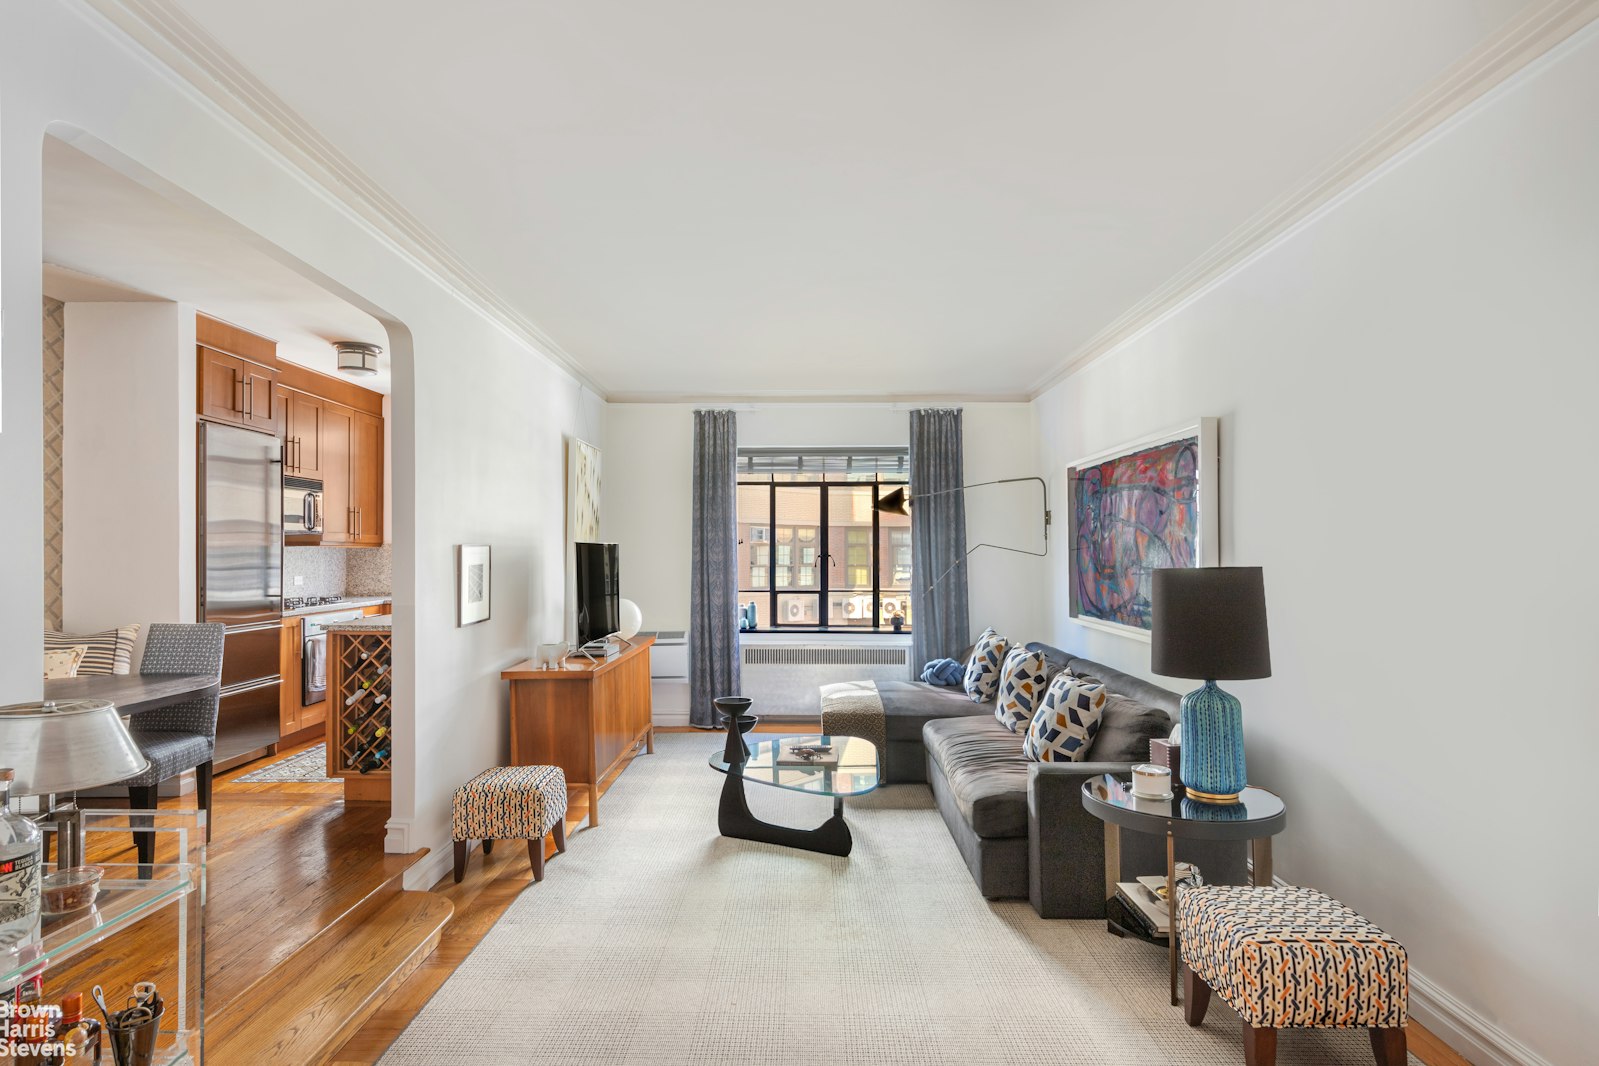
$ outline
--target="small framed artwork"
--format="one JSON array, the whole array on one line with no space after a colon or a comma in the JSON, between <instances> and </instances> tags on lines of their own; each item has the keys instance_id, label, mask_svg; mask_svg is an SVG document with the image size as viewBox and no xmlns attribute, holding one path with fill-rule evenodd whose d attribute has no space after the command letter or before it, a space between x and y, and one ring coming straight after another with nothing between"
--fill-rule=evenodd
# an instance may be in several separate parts
<instances>
[{"instance_id":1,"label":"small framed artwork","mask_svg":"<svg viewBox=\"0 0 1599 1066\"><path fill-rule=\"evenodd\" d=\"M1218 566L1217 419L1206 417L1078 460L1069 467L1070 615L1077 623L1145 640L1150 640L1152 571L1161 568Z\"/></svg>"},{"instance_id":2,"label":"small framed artwork","mask_svg":"<svg viewBox=\"0 0 1599 1066\"><path fill-rule=\"evenodd\" d=\"M458 626L465 626L485 621L490 618L491 595L491 547L486 545L458 545L457 550L458 576Z\"/></svg>"}]
</instances>

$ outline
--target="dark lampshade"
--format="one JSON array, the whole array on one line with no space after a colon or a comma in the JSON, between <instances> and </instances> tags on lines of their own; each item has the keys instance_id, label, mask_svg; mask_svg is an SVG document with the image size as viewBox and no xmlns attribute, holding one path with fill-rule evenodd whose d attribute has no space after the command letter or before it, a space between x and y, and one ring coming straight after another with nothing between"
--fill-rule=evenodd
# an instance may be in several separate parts
<instances>
[{"instance_id":1,"label":"dark lampshade","mask_svg":"<svg viewBox=\"0 0 1599 1066\"><path fill-rule=\"evenodd\" d=\"M1267 620L1262 569L1258 567L1213 567L1154 570L1152 594L1152 671L1159 675L1215 681L1263 678L1271 676Z\"/></svg>"},{"instance_id":2,"label":"dark lampshade","mask_svg":"<svg viewBox=\"0 0 1599 1066\"><path fill-rule=\"evenodd\" d=\"M881 496L874 505L874 509L881 513L886 513L898 515L908 515L910 502L906 489L901 487Z\"/></svg>"}]
</instances>

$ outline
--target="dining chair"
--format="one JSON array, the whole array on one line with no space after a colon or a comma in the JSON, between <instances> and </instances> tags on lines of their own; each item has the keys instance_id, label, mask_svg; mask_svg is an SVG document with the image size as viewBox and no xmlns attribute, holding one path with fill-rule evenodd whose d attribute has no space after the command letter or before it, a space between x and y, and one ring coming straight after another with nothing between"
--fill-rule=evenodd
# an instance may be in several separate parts
<instances>
[{"instance_id":1,"label":"dining chair","mask_svg":"<svg viewBox=\"0 0 1599 1066\"><path fill-rule=\"evenodd\" d=\"M132 811L157 809L160 783L185 771L195 770L198 803L206 813L206 842L212 835L212 772L220 694L225 628L221 623L155 623L150 626L140 665L140 676L212 674L219 686L195 699L133 715L129 724L130 734L150 764L146 770L119 783L128 787ZM146 877L154 861L155 835L137 829L154 825L152 816L131 817L141 877Z\"/></svg>"}]
</instances>

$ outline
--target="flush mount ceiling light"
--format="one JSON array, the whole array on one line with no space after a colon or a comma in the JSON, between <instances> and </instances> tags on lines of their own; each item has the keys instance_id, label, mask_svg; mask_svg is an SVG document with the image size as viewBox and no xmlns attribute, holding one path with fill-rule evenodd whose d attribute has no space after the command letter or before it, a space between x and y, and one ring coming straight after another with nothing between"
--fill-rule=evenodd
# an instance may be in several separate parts
<instances>
[{"instance_id":1,"label":"flush mount ceiling light","mask_svg":"<svg viewBox=\"0 0 1599 1066\"><path fill-rule=\"evenodd\" d=\"M348 341L335 343L338 361L338 370L343 373L357 376L377 374L377 359L382 353L382 348L378 345Z\"/></svg>"}]
</instances>

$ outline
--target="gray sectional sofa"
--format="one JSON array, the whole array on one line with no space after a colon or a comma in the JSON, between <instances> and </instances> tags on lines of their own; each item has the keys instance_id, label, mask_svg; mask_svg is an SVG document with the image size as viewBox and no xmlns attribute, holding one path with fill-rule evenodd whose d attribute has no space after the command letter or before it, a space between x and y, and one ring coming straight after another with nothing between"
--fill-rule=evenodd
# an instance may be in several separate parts
<instances>
[{"instance_id":1,"label":"gray sectional sofa","mask_svg":"<svg viewBox=\"0 0 1599 1066\"><path fill-rule=\"evenodd\" d=\"M1126 773L1133 764L1148 761L1150 739L1170 735L1181 696L1109 667L1042 644L1026 645L1047 655L1052 670L1064 669L1105 682L1110 694L1100 729L1083 763L1034 763L1022 755L1022 738L996 721L993 703L974 704L960 688L945 688L914 682L878 682L884 709L887 745L883 765L886 784L925 781L981 893L991 899L1028 898L1039 915L1049 918L1100 918L1105 916L1104 824L1083 809L1079 792L1084 781L1107 772ZM1245 846L1240 842L1177 841L1177 858L1197 863L1211 883L1242 883L1245 879ZM1165 869L1164 839L1127 831L1122 838L1122 880Z\"/></svg>"}]
</instances>

